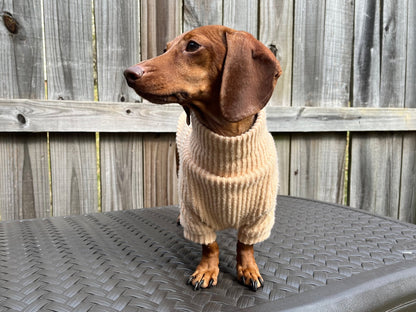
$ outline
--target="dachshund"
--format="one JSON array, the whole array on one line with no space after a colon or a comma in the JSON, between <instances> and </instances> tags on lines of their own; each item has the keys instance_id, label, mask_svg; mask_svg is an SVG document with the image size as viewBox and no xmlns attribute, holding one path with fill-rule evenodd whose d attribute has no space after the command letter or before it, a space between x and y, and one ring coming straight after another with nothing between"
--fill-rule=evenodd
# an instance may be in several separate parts
<instances>
[{"instance_id":1,"label":"dachshund","mask_svg":"<svg viewBox=\"0 0 416 312\"><path fill-rule=\"evenodd\" d=\"M183 34L169 42L163 54L130 67L123 72L128 84L142 97L156 104L178 103L184 108L186 124L190 125L192 118L192 127L197 127L214 134L220 139L227 138L236 138L250 132L257 122L259 114L270 99L277 81L282 72L279 62L269 49L247 32L234 30L224 26L211 25L197 28ZM207 239L195 239L189 238L200 235L198 228L209 228L210 217L203 217L200 209L192 207L204 194L193 189L187 192L189 182L180 183L180 196L182 201L180 218L185 231L191 231L187 238L200 243L202 247L201 261L188 281L195 289L208 288L217 284L219 271L219 247L212 235ZM240 241L239 237L237 244L237 280L254 291L263 286L263 280L255 260L252 240ZM254 225L259 226L260 222L250 216L250 210L244 217L245 233L256 233ZM275 199L277 191L277 178L271 178L271 187L267 188ZM210 153L217 148L204 148L204 157L210 161ZM274 204L273 209L269 214L273 217L273 221L265 221L269 230L274 220ZM186 177L179 167L179 180ZM215 231L234 224L217 227L211 226ZM186 157L182 160L179 150L180 166L184 165ZM277 165L273 164L268 170L277 170ZM227 147L219 152L227 154ZM273 142L268 139L269 150ZM220 214L207 211L207 215ZM200 227L195 226L197 222L202 223ZM216 162L211 162L215 170ZM219 193L217 197L221 198L223 194ZM190 211L185 210L191 204ZM273 158L273 162L277 162L277 158ZM187 143L183 143L184 149Z\"/></svg>"}]
</instances>

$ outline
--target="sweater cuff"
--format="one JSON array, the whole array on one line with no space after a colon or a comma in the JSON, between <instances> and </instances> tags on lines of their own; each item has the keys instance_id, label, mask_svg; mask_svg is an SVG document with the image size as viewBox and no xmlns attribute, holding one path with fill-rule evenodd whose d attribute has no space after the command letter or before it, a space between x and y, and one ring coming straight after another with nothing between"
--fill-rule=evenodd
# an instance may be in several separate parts
<instances>
[{"instance_id":1,"label":"sweater cuff","mask_svg":"<svg viewBox=\"0 0 416 312\"><path fill-rule=\"evenodd\" d=\"M199 235L191 232L189 231L184 230L184 237L189 240L199 244L202 244L207 245L212 243L215 242L216 238L216 233L214 232L210 232L203 235Z\"/></svg>"},{"instance_id":2,"label":"sweater cuff","mask_svg":"<svg viewBox=\"0 0 416 312\"><path fill-rule=\"evenodd\" d=\"M242 243L248 245L253 245L257 243L261 242L265 240L269 237L274 224L275 218L275 210L273 209L266 214L260 217L258 220L244 226L240 227L238 234L238 240Z\"/></svg>"}]
</instances>

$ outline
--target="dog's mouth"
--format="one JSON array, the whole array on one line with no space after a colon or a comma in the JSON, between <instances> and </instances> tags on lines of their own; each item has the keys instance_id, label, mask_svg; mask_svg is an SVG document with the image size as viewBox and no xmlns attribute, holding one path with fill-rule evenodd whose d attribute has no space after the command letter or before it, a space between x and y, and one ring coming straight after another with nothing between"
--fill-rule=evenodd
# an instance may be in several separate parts
<instances>
[{"instance_id":1,"label":"dog's mouth","mask_svg":"<svg viewBox=\"0 0 416 312\"><path fill-rule=\"evenodd\" d=\"M189 101L189 96L187 92L179 92L171 94L155 94L143 92L138 92L136 91L140 96L153 103L158 104L178 103L181 104L185 103Z\"/></svg>"}]
</instances>

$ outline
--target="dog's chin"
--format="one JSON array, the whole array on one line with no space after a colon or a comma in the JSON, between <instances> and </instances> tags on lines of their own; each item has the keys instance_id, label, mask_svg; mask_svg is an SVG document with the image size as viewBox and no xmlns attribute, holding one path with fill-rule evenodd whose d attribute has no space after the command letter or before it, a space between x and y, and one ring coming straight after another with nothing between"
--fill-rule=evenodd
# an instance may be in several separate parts
<instances>
[{"instance_id":1,"label":"dog's chin","mask_svg":"<svg viewBox=\"0 0 416 312\"><path fill-rule=\"evenodd\" d=\"M140 96L149 101L156 104L158 104L179 103L180 104L186 102L189 98L186 92L180 92L172 94L161 95L141 92L136 91Z\"/></svg>"}]
</instances>

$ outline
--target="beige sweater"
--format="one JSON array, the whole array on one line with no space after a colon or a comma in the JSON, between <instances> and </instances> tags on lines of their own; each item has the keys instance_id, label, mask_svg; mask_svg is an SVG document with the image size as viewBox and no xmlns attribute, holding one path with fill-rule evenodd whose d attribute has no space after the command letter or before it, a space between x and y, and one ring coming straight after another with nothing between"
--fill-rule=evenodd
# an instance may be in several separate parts
<instances>
[{"instance_id":1,"label":"beige sweater","mask_svg":"<svg viewBox=\"0 0 416 312\"><path fill-rule=\"evenodd\" d=\"M248 132L236 137L227 137L216 134L202 125L195 116L191 115L192 126L186 125L186 113L182 114L179 120L177 135L177 143L180 160L179 174L180 220L184 228L184 234L186 238L197 243L206 244L214 242L216 238L215 231L231 228L238 229L238 240L245 244L254 244L268 238L274 223L274 211L278 187L277 166L277 157L273 138L267 130L265 112L261 110L254 125Z\"/></svg>"}]
</instances>

